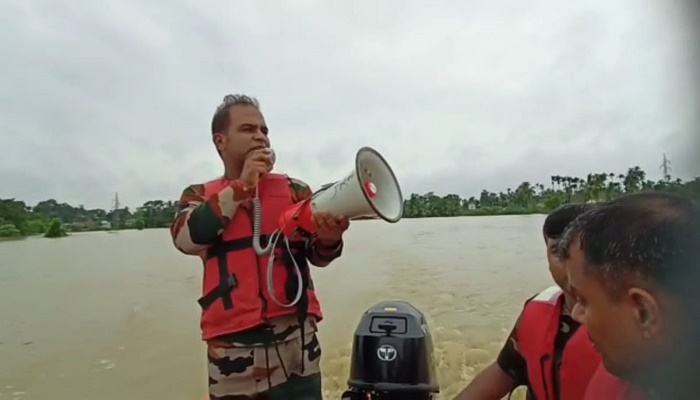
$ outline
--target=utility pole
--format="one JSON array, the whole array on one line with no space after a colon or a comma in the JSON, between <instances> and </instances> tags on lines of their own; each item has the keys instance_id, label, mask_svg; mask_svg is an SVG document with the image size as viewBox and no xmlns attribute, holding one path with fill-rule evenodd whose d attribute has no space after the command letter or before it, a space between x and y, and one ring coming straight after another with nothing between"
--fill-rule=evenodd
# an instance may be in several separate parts
<instances>
[{"instance_id":1,"label":"utility pole","mask_svg":"<svg viewBox=\"0 0 700 400\"><path fill-rule=\"evenodd\" d=\"M663 176L666 181L669 182L671 181L671 161L666 157L666 153L664 153L663 156L663 161L660 167L660 168L663 172Z\"/></svg>"},{"instance_id":2,"label":"utility pole","mask_svg":"<svg viewBox=\"0 0 700 400\"><path fill-rule=\"evenodd\" d=\"M118 199L118 194L116 191L115 194L113 201L112 219L111 224L111 230L116 230L118 219L118 215L120 207L119 198Z\"/></svg>"},{"instance_id":3,"label":"utility pole","mask_svg":"<svg viewBox=\"0 0 700 400\"><path fill-rule=\"evenodd\" d=\"M115 193L115 196L113 200L113 210L119 210L120 206L118 195L118 193Z\"/></svg>"}]
</instances>

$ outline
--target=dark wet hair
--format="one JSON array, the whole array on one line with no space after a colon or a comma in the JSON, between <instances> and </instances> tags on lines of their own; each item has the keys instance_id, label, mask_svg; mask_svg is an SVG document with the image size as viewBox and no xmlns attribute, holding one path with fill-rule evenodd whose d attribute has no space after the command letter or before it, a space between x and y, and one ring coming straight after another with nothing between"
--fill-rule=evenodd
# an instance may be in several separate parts
<instances>
[{"instance_id":1,"label":"dark wet hair","mask_svg":"<svg viewBox=\"0 0 700 400\"><path fill-rule=\"evenodd\" d=\"M229 109L234 106L239 105L251 106L259 109L260 107L259 101L254 97L243 94L229 94L224 97L221 104L218 106L212 119L211 130L212 136L216 133L222 132L228 129L231 122L230 117Z\"/></svg>"},{"instance_id":2,"label":"dark wet hair","mask_svg":"<svg viewBox=\"0 0 700 400\"><path fill-rule=\"evenodd\" d=\"M543 235L548 238L553 239L557 239L561 237L565 230L576 218L592 208L592 206L585 204L565 204L552 211L546 218L543 225Z\"/></svg>"},{"instance_id":3,"label":"dark wet hair","mask_svg":"<svg viewBox=\"0 0 700 400\"><path fill-rule=\"evenodd\" d=\"M642 278L661 290L679 299L684 306L694 308L700 299L697 286L700 281L700 208L688 198L676 194L657 192L642 192L621 197L585 213L574 221L566 230L559 244L560 257L567 260L572 244L578 243L584 254L587 272L593 273L614 293L619 292L620 284L631 276Z\"/></svg>"}]
</instances>

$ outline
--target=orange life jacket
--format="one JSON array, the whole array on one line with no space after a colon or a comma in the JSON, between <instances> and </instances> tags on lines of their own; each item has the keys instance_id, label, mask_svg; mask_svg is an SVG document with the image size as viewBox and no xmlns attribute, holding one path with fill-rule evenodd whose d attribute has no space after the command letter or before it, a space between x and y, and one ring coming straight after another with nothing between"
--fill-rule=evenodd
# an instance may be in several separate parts
<instances>
[{"instance_id":1,"label":"orange life jacket","mask_svg":"<svg viewBox=\"0 0 700 400\"><path fill-rule=\"evenodd\" d=\"M282 303L290 303L296 293L298 280L292 262L292 256L301 270L304 289L301 299L295 306L286 308L279 305L270 297L266 278L269 256L258 256L252 246L253 228L253 208L240 207L220 236L220 240L200 255L204 263L203 284L203 295L198 301L202 309L201 322L202 338L206 341L218 336L240 332L262 325L271 319L297 313L300 320L311 314L320 322L322 315L320 305L315 294L306 256L306 240L300 237L288 239L293 255L290 255L282 238L277 242L273 275L275 298ZM293 201L288 179L285 175L269 174L257 185L262 211L261 238L260 243L264 248L267 244L270 236L278 227L278 218ZM228 181L222 178L204 184L204 192L207 199L216 194L228 185Z\"/></svg>"},{"instance_id":2,"label":"orange life jacket","mask_svg":"<svg viewBox=\"0 0 700 400\"><path fill-rule=\"evenodd\" d=\"M636 389L626 382L608 372L601 363L591 380L585 394L584 400L642 400L646 398L640 390Z\"/></svg>"},{"instance_id":3,"label":"orange life jacket","mask_svg":"<svg viewBox=\"0 0 700 400\"><path fill-rule=\"evenodd\" d=\"M561 364L558 371L559 375L559 399L555 395L554 381L555 367L555 339L560 329L560 321L561 311L564 301L564 294L557 285L546 289L530 300L526 304L516 331L519 350L526 362L530 390L537 400L582 400L589 381L601 361L600 355L594 348L587 336L584 326L579 327L566 344L562 356Z\"/></svg>"}]
</instances>

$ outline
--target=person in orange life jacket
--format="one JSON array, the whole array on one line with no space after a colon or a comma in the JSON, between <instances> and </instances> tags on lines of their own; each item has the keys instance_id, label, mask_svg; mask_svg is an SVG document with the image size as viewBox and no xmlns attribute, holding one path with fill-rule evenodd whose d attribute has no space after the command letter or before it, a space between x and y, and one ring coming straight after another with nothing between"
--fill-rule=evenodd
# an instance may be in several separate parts
<instances>
[{"instance_id":1,"label":"person in orange life jacket","mask_svg":"<svg viewBox=\"0 0 700 400\"><path fill-rule=\"evenodd\" d=\"M560 254L566 261L570 285L577 300L572 315L585 325L592 342L602 355L602 366L591 381L586 394L586 400L669 400L699 398L700 389L697 385L697 376L700 364L700 292L697 286L700 281L700 208L689 199L671 193L643 192L621 197L583 215L566 231L560 244Z\"/></svg>"},{"instance_id":2,"label":"person in orange life jacket","mask_svg":"<svg viewBox=\"0 0 700 400\"><path fill-rule=\"evenodd\" d=\"M171 228L174 244L182 253L200 256L204 264L203 292L199 302L202 309L201 325L202 335L208 346L209 395L212 400L230 398L251 398L321 400L320 347L316 334L316 325L323 317L314 289L307 262L320 267L325 266L341 255L343 245L342 234L350 226L347 218L318 213L312 216L317 232L310 238L299 235L278 241L272 273L275 292L270 293L267 280L269 256L259 256L252 247L253 219L251 199L257 188L262 208L262 247L277 227L278 218L287 207L310 197L312 193L309 187L301 181L271 172L273 162L268 129L257 100L245 95L228 95L217 109L212 122L213 141L224 164L225 176L203 184L190 186L184 190L179 203L180 210ZM295 306L289 306L296 294L301 294ZM301 278L301 290L298 283L299 274Z\"/></svg>"},{"instance_id":3,"label":"person in orange life jacket","mask_svg":"<svg viewBox=\"0 0 700 400\"><path fill-rule=\"evenodd\" d=\"M528 299L516 323L496 360L477 375L454 400L499 400L520 386L528 387L528 399L547 400L562 400L581 399L587 382L600 361L579 324L571 318L569 310L573 307L574 299L569 292L566 271L556 252L559 239L567 226L580 215L589 209L587 205L572 204L559 207L548 215L543 225L543 233L550 273L557 286L551 287Z\"/></svg>"}]
</instances>

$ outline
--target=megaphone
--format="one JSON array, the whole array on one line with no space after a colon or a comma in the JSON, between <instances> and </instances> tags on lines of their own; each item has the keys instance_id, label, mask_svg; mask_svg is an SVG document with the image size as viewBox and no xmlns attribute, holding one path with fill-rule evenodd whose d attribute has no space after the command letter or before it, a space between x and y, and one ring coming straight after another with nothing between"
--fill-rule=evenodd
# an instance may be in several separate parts
<instances>
[{"instance_id":1,"label":"megaphone","mask_svg":"<svg viewBox=\"0 0 700 400\"><path fill-rule=\"evenodd\" d=\"M275 298L274 280L272 274L275 256L273 252L280 237L284 241L289 252L289 239L298 228L309 235L316 231L312 218L313 213L326 212L336 216L344 216L352 219L360 217L378 217L390 223L396 223L402 218L404 205L402 192L394 173L380 153L370 147L363 147L356 152L354 169L341 180L323 187L309 198L288 208L279 218L279 227L270 237L265 248L261 243L261 205L257 192L253 200L254 213L253 228L253 248L258 255L268 255L267 282L268 291L272 300L281 307L291 307L297 304L303 293L302 273L298 264L292 259L297 280L297 291L293 300L286 304Z\"/></svg>"},{"instance_id":2,"label":"megaphone","mask_svg":"<svg viewBox=\"0 0 700 400\"><path fill-rule=\"evenodd\" d=\"M297 228L311 235L315 230L311 217L313 213L326 212L336 216L343 216L353 219L360 217L377 217L394 224L403 217L404 201L400 186L393 171L381 154L373 148L367 147L361 147L355 155L355 165L351 172L342 179L334 183L325 186L312 195L312 197L289 208L280 216L279 225L282 233L288 236Z\"/></svg>"}]
</instances>

